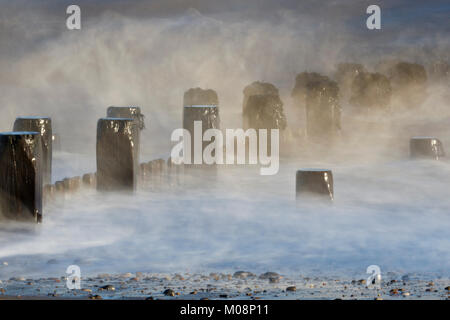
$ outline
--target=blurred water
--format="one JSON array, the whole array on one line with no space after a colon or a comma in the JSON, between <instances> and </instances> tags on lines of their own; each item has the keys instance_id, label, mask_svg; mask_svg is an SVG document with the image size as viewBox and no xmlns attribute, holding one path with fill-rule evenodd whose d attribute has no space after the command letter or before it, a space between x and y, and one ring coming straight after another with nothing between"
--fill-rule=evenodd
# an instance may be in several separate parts
<instances>
[{"instance_id":1,"label":"blurred water","mask_svg":"<svg viewBox=\"0 0 450 320\"><path fill-rule=\"evenodd\" d=\"M86 191L46 208L43 225L34 227L2 226L0 230L0 261L8 261L8 266L0 267L0 278L19 275L42 276L62 275L69 264L80 264L84 274L146 271L151 272L197 272L249 270L256 272L269 270L291 274L305 273L312 270L326 274L364 272L367 265L378 264L383 271L436 273L448 277L450 268L450 239L447 234L450 224L450 200L448 196L448 186L450 182L450 162L402 160L397 162L347 166L316 163L320 166L333 169L335 183L335 200L332 205L313 203L295 203L295 170L310 164L292 160L282 163L280 173L274 176L260 176L257 168L236 167L219 169L217 176L202 176L197 174L186 181L184 186L161 192L139 190L136 195L98 194L94 191ZM67 174L77 173L83 162L93 164L95 158L88 159L76 155L60 154L55 162L57 169L64 161Z\"/></svg>"}]
</instances>

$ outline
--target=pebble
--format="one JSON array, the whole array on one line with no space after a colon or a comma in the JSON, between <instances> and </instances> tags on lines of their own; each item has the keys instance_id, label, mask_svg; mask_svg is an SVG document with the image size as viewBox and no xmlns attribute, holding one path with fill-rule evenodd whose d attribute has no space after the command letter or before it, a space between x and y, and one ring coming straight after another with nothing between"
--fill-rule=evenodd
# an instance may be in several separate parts
<instances>
[{"instance_id":1,"label":"pebble","mask_svg":"<svg viewBox=\"0 0 450 320\"><path fill-rule=\"evenodd\" d=\"M270 280L272 278L276 278L280 279L282 278L278 273L274 272L267 272L265 273L260 275L259 278L260 279L266 279Z\"/></svg>"},{"instance_id":2,"label":"pebble","mask_svg":"<svg viewBox=\"0 0 450 320\"><path fill-rule=\"evenodd\" d=\"M296 290L296 286L290 286L286 288L286 291L289 292L295 292Z\"/></svg>"},{"instance_id":3,"label":"pebble","mask_svg":"<svg viewBox=\"0 0 450 320\"><path fill-rule=\"evenodd\" d=\"M398 289L391 289L390 291L390 295L398 295L399 293Z\"/></svg>"},{"instance_id":4,"label":"pebble","mask_svg":"<svg viewBox=\"0 0 450 320\"><path fill-rule=\"evenodd\" d=\"M251 277L252 277L255 275L250 272L242 271L238 271L233 274L233 278L241 279L245 279Z\"/></svg>"},{"instance_id":5,"label":"pebble","mask_svg":"<svg viewBox=\"0 0 450 320\"><path fill-rule=\"evenodd\" d=\"M108 291L115 291L115 287L112 285L106 285L99 288L99 289L103 291L103 290Z\"/></svg>"},{"instance_id":6,"label":"pebble","mask_svg":"<svg viewBox=\"0 0 450 320\"><path fill-rule=\"evenodd\" d=\"M183 281L185 280L185 278L179 274L175 274L174 278L173 278L174 280Z\"/></svg>"},{"instance_id":7,"label":"pebble","mask_svg":"<svg viewBox=\"0 0 450 320\"><path fill-rule=\"evenodd\" d=\"M175 296L175 292L171 289L167 289L162 293L166 296L170 296L174 297Z\"/></svg>"},{"instance_id":8,"label":"pebble","mask_svg":"<svg viewBox=\"0 0 450 320\"><path fill-rule=\"evenodd\" d=\"M270 279L269 277L269 283L278 283L280 282L280 278L275 277L271 277Z\"/></svg>"}]
</instances>

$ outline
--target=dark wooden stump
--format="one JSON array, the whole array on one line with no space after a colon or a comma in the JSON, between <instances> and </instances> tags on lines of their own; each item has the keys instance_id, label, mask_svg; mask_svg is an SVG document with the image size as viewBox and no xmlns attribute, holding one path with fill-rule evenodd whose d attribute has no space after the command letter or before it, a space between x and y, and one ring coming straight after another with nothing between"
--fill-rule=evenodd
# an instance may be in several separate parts
<instances>
[{"instance_id":1,"label":"dark wooden stump","mask_svg":"<svg viewBox=\"0 0 450 320\"><path fill-rule=\"evenodd\" d=\"M96 174L94 173L86 173L88 174L84 174L82 178L82 182L85 187L91 188L95 188L96 186Z\"/></svg>"},{"instance_id":2,"label":"dark wooden stump","mask_svg":"<svg viewBox=\"0 0 450 320\"><path fill-rule=\"evenodd\" d=\"M140 130L143 130L145 127L144 118L145 118L141 111L141 108L137 106L130 106L122 107L112 106L107 109L107 117L110 118L130 118L134 120Z\"/></svg>"},{"instance_id":3,"label":"dark wooden stump","mask_svg":"<svg viewBox=\"0 0 450 320\"><path fill-rule=\"evenodd\" d=\"M74 177L70 178L66 178L63 180L64 188L66 193L72 193L78 191L81 187L82 180L81 177Z\"/></svg>"},{"instance_id":4,"label":"dark wooden stump","mask_svg":"<svg viewBox=\"0 0 450 320\"><path fill-rule=\"evenodd\" d=\"M64 195L65 192L64 183L63 181L56 181L55 184L55 191L57 194Z\"/></svg>"},{"instance_id":5,"label":"dark wooden stump","mask_svg":"<svg viewBox=\"0 0 450 320\"><path fill-rule=\"evenodd\" d=\"M201 121L201 137L203 137L204 132L209 129L220 129L219 104L217 93L213 90L205 90L198 88L187 90L184 95L183 122L183 128L190 132L191 140L191 164L187 167L199 167L203 168L208 167L214 167L216 166L202 165L194 165L194 125L196 121ZM201 153L201 158L203 161L203 150L212 142L202 142Z\"/></svg>"},{"instance_id":6,"label":"dark wooden stump","mask_svg":"<svg viewBox=\"0 0 450 320\"><path fill-rule=\"evenodd\" d=\"M425 159L433 159L438 160L446 155L445 154L442 143L439 139L432 137L414 137L410 139L410 154L411 158L420 159L420 158Z\"/></svg>"},{"instance_id":7,"label":"dark wooden stump","mask_svg":"<svg viewBox=\"0 0 450 320\"><path fill-rule=\"evenodd\" d=\"M137 145L139 145L139 130L133 119L107 118L103 118L98 121L97 136L97 190L104 191L118 191L122 190L135 191L139 169L139 158Z\"/></svg>"},{"instance_id":8,"label":"dark wooden stump","mask_svg":"<svg viewBox=\"0 0 450 320\"><path fill-rule=\"evenodd\" d=\"M42 222L43 182L41 163L41 153L42 151L40 135L35 132L9 132L7 133L0 133L0 166L1 170L0 179L0 212L6 218L25 221Z\"/></svg>"},{"instance_id":9,"label":"dark wooden stump","mask_svg":"<svg viewBox=\"0 0 450 320\"><path fill-rule=\"evenodd\" d=\"M15 120L13 131L39 132L41 138L42 154L42 167L43 181L44 185L51 184L52 176L52 147L53 143L52 124L51 118L47 117L20 117Z\"/></svg>"},{"instance_id":10,"label":"dark wooden stump","mask_svg":"<svg viewBox=\"0 0 450 320\"><path fill-rule=\"evenodd\" d=\"M321 169L303 169L297 171L296 176L296 195L297 199L312 198L327 198L331 200L335 199L334 198L333 181L333 176L331 170Z\"/></svg>"},{"instance_id":11,"label":"dark wooden stump","mask_svg":"<svg viewBox=\"0 0 450 320\"><path fill-rule=\"evenodd\" d=\"M138 129L136 133L138 142L135 146L137 154L140 155L140 131L145 129L144 116L141 111L141 108L137 106L128 106L122 107L112 106L107 109L107 118L129 118L133 120Z\"/></svg>"}]
</instances>

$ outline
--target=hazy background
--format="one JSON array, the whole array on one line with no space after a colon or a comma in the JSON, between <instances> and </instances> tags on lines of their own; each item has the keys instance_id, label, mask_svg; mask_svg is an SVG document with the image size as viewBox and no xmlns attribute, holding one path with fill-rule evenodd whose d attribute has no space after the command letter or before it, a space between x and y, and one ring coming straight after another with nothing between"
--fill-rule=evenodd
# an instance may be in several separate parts
<instances>
[{"instance_id":1,"label":"hazy background","mask_svg":"<svg viewBox=\"0 0 450 320\"><path fill-rule=\"evenodd\" d=\"M446 1L377 1L382 10L382 30L371 31L366 28L366 8L374 1L210 1L0 1L0 131L10 131L15 117L23 115L51 115L55 131L61 135L64 151L55 154L55 179L94 171L96 123L110 105L140 105L146 117L147 128L143 133L143 160L169 155L171 131L181 126L183 92L192 87L212 88L218 91L223 128L241 127L242 89L255 80L270 81L279 87L290 128L300 128L304 120L290 97L296 74L306 70L331 75L338 62L363 62L370 71L381 60L398 59L429 65L438 58L449 62L450 4ZM75 262L90 272L217 270L247 269L298 272L315 268L326 273L349 269L364 272L368 264L379 264L383 270L432 272L447 276L450 269L450 201L448 194L450 167L448 162L410 162L407 158L408 139L412 135L437 135L450 151L449 96L448 83L430 83L427 98L420 112L405 113L386 119L365 119L376 124L360 131L351 129L349 122L343 121L343 141L339 152L319 158L306 152L283 162L279 175L261 178L256 171L241 169L222 173L216 182L197 181L206 188L195 191L160 194L141 191L134 197L99 197L95 192L47 209L43 225L32 232L18 232L17 226L0 229L0 261L9 261L9 266L0 268L0 277L21 274L62 274L68 264ZM294 199L294 170L304 166L327 166L335 172L336 200L332 207L296 206ZM67 31L65 23L67 5L75 3L82 7L82 31ZM351 117L343 103L345 120ZM58 264L46 264L53 257Z\"/></svg>"}]
</instances>

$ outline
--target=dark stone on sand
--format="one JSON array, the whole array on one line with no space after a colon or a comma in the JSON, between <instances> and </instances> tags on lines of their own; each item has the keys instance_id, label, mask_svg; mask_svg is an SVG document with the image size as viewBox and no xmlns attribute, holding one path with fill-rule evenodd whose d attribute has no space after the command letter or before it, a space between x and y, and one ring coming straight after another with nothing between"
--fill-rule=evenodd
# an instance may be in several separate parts
<instances>
[{"instance_id":1,"label":"dark stone on sand","mask_svg":"<svg viewBox=\"0 0 450 320\"><path fill-rule=\"evenodd\" d=\"M259 277L259 279L268 280L266 279L270 280L271 278L276 279L280 279L282 278L278 273L274 272L268 272L261 274Z\"/></svg>"},{"instance_id":2,"label":"dark stone on sand","mask_svg":"<svg viewBox=\"0 0 450 320\"><path fill-rule=\"evenodd\" d=\"M269 278L269 283L273 284L278 283L280 282L280 278L276 277L273 277Z\"/></svg>"},{"instance_id":3,"label":"dark stone on sand","mask_svg":"<svg viewBox=\"0 0 450 320\"><path fill-rule=\"evenodd\" d=\"M15 121L13 128L13 131L26 132L36 132L40 134L41 140L41 145L42 149L41 154L41 164L43 180L43 185L51 184L52 180L52 148L53 140L52 127L52 123L51 118L47 117L18 117Z\"/></svg>"},{"instance_id":4,"label":"dark stone on sand","mask_svg":"<svg viewBox=\"0 0 450 320\"><path fill-rule=\"evenodd\" d=\"M395 289L391 289L389 293L391 294L389 295L398 295L399 294L399 290L394 288Z\"/></svg>"},{"instance_id":5,"label":"dark stone on sand","mask_svg":"<svg viewBox=\"0 0 450 320\"><path fill-rule=\"evenodd\" d=\"M167 289L162 293L166 296L170 296L173 297L175 296L175 292L171 289Z\"/></svg>"},{"instance_id":6,"label":"dark stone on sand","mask_svg":"<svg viewBox=\"0 0 450 320\"><path fill-rule=\"evenodd\" d=\"M318 197L325 198L332 200L334 199L333 176L331 170L323 169L303 169L297 171L296 176L296 194L297 200L302 199Z\"/></svg>"},{"instance_id":7,"label":"dark stone on sand","mask_svg":"<svg viewBox=\"0 0 450 320\"><path fill-rule=\"evenodd\" d=\"M0 133L0 166L1 170L0 181L0 214L4 217L10 219L26 221L41 222L42 218L43 186L41 163L41 154L42 150L40 134L33 132L11 132L9 133Z\"/></svg>"},{"instance_id":8,"label":"dark stone on sand","mask_svg":"<svg viewBox=\"0 0 450 320\"><path fill-rule=\"evenodd\" d=\"M242 279L251 278L249 277L254 277L255 275L253 273L245 271L238 271L233 274L233 278Z\"/></svg>"},{"instance_id":9,"label":"dark stone on sand","mask_svg":"<svg viewBox=\"0 0 450 320\"><path fill-rule=\"evenodd\" d=\"M115 291L115 287L112 285L107 285L103 286L99 288L100 290L109 291Z\"/></svg>"},{"instance_id":10,"label":"dark stone on sand","mask_svg":"<svg viewBox=\"0 0 450 320\"><path fill-rule=\"evenodd\" d=\"M97 190L102 191L134 191L136 187L137 179L139 168L139 156L137 147L139 144L139 130L132 119L106 118L98 120L97 137Z\"/></svg>"}]
</instances>

